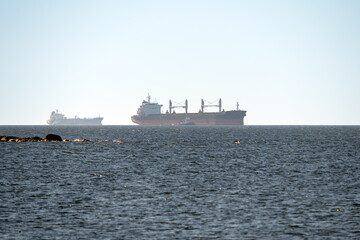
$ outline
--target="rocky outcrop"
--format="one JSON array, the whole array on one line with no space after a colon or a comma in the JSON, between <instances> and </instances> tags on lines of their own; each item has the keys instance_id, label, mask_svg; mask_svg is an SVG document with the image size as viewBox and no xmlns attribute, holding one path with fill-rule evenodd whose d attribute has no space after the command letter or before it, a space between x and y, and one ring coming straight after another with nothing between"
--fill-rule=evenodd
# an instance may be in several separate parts
<instances>
[{"instance_id":1,"label":"rocky outcrop","mask_svg":"<svg viewBox=\"0 0 360 240\"><path fill-rule=\"evenodd\" d=\"M62 141L62 139L59 135L53 134L48 134L44 139L44 141Z\"/></svg>"},{"instance_id":2,"label":"rocky outcrop","mask_svg":"<svg viewBox=\"0 0 360 240\"><path fill-rule=\"evenodd\" d=\"M48 134L44 139L37 136L31 137L25 137L21 138L14 136L0 136L0 142L33 142L50 141L62 141L62 138L58 135L52 134Z\"/></svg>"},{"instance_id":3,"label":"rocky outcrop","mask_svg":"<svg viewBox=\"0 0 360 240\"><path fill-rule=\"evenodd\" d=\"M0 142L112 142L122 144L125 142L122 140L98 140L80 139L76 139L72 140L66 139L62 139L59 135L53 134L48 134L44 139L37 136L31 137L25 137L21 138L14 136L0 136Z\"/></svg>"},{"instance_id":4,"label":"rocky outcrop","mask_svg":"<svg viewBox=\"0 0 360 240\"><path fill-rule=\"evenodd\" d=\"M16 141L20 138L19 137L11 136L0 136L0 140L3 141L7 142L10 141L8 142L12 141L10 142Z\"/></svg>"},{"instance_id":5,"label":"rocky outcrop","mask_svg":"<svg viewBox=\"0 0 360 240\"><path fill-rule=\"evenodd\" d=\"M37 136L34 137L32 137L28 140L33 142L40 141L43 139Z\"/></svg>"}]
</instances>

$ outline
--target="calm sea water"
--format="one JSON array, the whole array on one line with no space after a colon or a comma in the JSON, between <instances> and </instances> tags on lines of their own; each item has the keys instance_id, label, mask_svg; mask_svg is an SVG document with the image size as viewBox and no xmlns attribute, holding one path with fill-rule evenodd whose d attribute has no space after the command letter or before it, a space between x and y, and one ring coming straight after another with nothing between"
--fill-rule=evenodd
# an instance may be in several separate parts
<instances>
[{"instance_id":1,"label":"calm sea water","mask_svg":"<svg viewBox=\"0 0 360 240\"><path fill-rule=\"evenodd\" d=\"M331 238L360 239L360 126L283 126L203 127L189 126L167 127L113 126L89 127L10 126L0 126L0 135L13 135L21 137L36 136L44 137L50 132L69 139L111 140L83 142L0 143L0 239L252 239L304 239Z\"/></svg>"}]
</instances>

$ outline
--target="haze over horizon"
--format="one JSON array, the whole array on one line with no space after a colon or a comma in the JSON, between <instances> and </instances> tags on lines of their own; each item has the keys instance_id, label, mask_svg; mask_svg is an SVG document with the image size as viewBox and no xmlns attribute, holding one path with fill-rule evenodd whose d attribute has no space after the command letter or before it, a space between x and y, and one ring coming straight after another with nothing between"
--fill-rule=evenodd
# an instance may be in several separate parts
<instances>
[{"instance_id":1,"label":"haze over horizon","mask_svg":"<svg viewBox=\"0 0 360 240\"><path fill-rule=\"evenodd\" d=\"M213 102L221 97L224 110L236 109L236 102L240 103L240 109L247 111L246 122L250 125L360 125L360 1L351 0L339 1L311 0L299 1L273 0L253 1L117 1L113 0L97 1L86 0L69 1L8 1L0 0L0 86L2 98L0 105L0 125L44 125L52 112L57 109L68 117L91 117L102 116L104 125L132 125L130 117L136 113L138 107L148 94L163 106L163 112L167 111L169 98L175 102L189 101L189 112L199 112L201 98Z\"/></svg>"}]
</instances>

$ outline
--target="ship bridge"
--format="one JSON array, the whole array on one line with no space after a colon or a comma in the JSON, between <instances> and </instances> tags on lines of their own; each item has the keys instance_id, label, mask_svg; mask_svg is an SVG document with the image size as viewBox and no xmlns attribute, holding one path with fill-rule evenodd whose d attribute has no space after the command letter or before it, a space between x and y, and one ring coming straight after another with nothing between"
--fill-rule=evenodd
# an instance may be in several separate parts
<instances>
[{"instance_id":1,"label":"ship bridge","mask_svg":"<svg viewBox=\"0 0 360 240\"><path fill-rule=\"evenodd\" d=\"M164 106L155 102L151 102L151 98L149 94L148 97L147 101L144 100L142 104L139 108L137 114L140 115L145 116L157 114L161 114L161 107Z\"/></svg>"}]
</instances>

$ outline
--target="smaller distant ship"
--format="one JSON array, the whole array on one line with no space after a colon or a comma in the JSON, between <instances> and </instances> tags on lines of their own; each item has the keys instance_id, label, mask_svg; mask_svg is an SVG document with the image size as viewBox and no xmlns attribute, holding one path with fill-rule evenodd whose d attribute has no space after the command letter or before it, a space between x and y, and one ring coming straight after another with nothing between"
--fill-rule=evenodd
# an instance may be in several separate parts
<instances>
[{"instance_id":1,"label":"smaller distant ship","mask_svg":"<svg viewBox=\"0 0 360 240\"><path fill-rule=\"evenodd\" d=\"M51 112L50 119L46 122L50 125L102 125L102 123L103 117L89 118L77 118L79 117L72 118L68 118L63 114L58 112L58 110Z\"/></svg>"},{"instance_id":2,"label":"smaller distant ship","mask_svg":"<svg viewBox=\"0 0 360 240\"><path fill-rule=\"evenodd\" d=\"M183 122L182 120L179 124L180 125L195 125L195 123L190 121L190 118L188 117L186 117Z\"/></svg>"}]
</instances>

